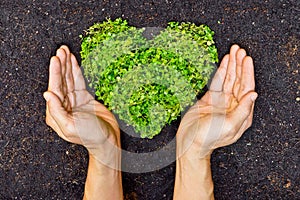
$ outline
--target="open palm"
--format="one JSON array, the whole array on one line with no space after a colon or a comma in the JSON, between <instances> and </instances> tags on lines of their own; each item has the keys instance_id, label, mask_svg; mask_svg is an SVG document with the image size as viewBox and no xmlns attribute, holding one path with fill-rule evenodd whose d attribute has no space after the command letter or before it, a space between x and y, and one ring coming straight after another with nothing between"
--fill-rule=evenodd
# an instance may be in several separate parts
<instances>
[{"instance_id":1,"label":"open palm","mask_svg":"<svg viewBox=\"0 0 300 200\"><path fill-rule=\"evenodd\" d=\"M107 147L120 146L120 135L118 125L112 113L104 106L95 100L91 94L86 89L84 78L74 55L70 51L67 46L62 46L57 52L56 56L52 57L50 62L48 91L44 93L44 96L47 101L46 123L54 129L60 137L69 142L83 145L88 149L90 153L99 154L99 151L103 151L102 155L108 152L104 151Z\"/></svg>"},{"instance_id":2,"label":"open palm","mask_svg":"<svg viewBox=\"0 0 300 200\"><path fill-rule=\"evenodd\" d=\"M250 127L252 123L254 102L257 97L257 93L254 92L255 87L254 74L254 68L252 58L247 56L245 50L236 45L233 45L229 54L224 57L212 81L208 92L186 113L181 122L177 135L177 153L179 157L185 153L199 156L199 158L207 156L216 148L234 143L239 139L246 129Z\"/></svg>"}]
</instances>

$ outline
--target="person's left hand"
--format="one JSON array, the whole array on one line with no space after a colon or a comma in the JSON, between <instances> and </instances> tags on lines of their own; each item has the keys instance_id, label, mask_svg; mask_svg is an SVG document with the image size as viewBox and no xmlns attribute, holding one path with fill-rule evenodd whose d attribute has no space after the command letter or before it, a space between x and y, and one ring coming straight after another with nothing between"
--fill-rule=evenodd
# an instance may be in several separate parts
<instances>
[{"instance_id":1,"label":"person's left hand","mask_svg":"<svg viewBox=\"0 0 300 200\"><path fill-rule=\"evenodd\" d=\"M111 112L103 105L96 101L90 93L86 89L85 82L75 56L70 51L67 46L63 46L57 50L56 56L52 57L50 62L48 91L43 94L47 102L46 119L46 123L55 130L60 137L69 142L83 145L88 149L89 153L98 159L104 160L102 159L108 159L107 162L111 162L109 155L113 152L118 151L120 144L120 132L117 121Z\"/></svg>"},{"instance_id":2,"label":"person's left hand","mask_svg":"<svg viewBox=\"0 0 300 200\"><path fill-rule=\"evenodd\" d=\"M205 156L209 156L214 149L235 143L251 125L253 116L254 103L257 97L255 90L254 67L252 58L246 55L246 51L237 45L233 45L230 50L230 54L224 57L218 69L206 94L186 113L181 122L177 134L177 152L179 157L185 153L192 157L204 158Z\"/></svg>"}]
</instances>

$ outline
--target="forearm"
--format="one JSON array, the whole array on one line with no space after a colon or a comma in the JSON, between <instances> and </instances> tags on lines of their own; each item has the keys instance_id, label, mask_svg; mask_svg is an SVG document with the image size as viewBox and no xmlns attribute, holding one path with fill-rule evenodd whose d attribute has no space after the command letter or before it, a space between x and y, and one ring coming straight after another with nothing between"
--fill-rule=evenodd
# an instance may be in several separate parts
<instances>
[{"instance_id":1,"label":"forearm","mask_svg":"<svg viewBox=\"0 0 300 200\"><path fill-rule=\"evenodd\" d=\"M87 200L122 200L123 198L122 184L121 177L121 172L117 169L113 169L103 164L97 160L97 159L90 155L89 160L88 172L85 186L84 199Z\"/></svg>"},{"instance_id":2,"label":"forearm","mask_svg":"<svg viewBox=\"0 0 300 200\"><path fill-rule=\"evenodd\" d=\"M89 161L88 172L85 186L84 199L87 200L119 200L123 199L122 182L121 175L121 171L120 131L118 125L113 115L101 104L99 104L94 100L94 106L93 110L98 118L100 124L102 128L99 135L104 134L104 142L100 145L100 149L96 148L93 146L89 148L87 147L89 151Z\"/></svg>"},{"instance_id":3,"label":"forearm","mask_svg":"<svg viewBox=\"0 0 300 200\"><path fill-rule=\"evenodd\" d=\"M174 194L174 200L190 199L191 200L210 200L214 199L213 190L213 184L211 172L210 161L210 155L203 159L197 158L192 158L184 155L176 161L176 176Z\"/></svg>"}]
</instances>

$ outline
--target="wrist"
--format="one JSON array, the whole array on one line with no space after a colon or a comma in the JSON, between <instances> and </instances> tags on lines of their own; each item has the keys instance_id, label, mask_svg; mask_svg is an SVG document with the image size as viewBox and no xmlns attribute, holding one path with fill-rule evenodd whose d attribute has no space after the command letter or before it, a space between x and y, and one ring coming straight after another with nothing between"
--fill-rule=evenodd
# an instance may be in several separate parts
<instances>
[{"instance_id":1,"label":"wrist","mask_svg":"<svg viewBox=\"0 0 300 200\"><path fill-rule=\"evenodd\" d=\"M210 173L206 173L206 172L210 172L211 168L210 167L211 161L210 163L211 156L210 154L203 158L201 158L194 156L190 156L184 155L176 160L176 172L178 171L179 178L185 178L191 176L191 177L195 175L195 174L202 178L201 179L209 178Z\"/></svg>"},{"instance_id":2,"label":"wrist","mask_svg":"<svg viewBox=\"0 0 300 200\"><path fill-rule=\"evenodd\" d=\"M85 146L87 149L89 153L90 160L94 160L112 168L116 169L120 169L121 151L120 131L119 130L117 126L115 131L112 127L111 123L109 123L105 121L98 116L97 115L100 125L98 130L97 128L98 134L96 135L101 135L101 139L95 142L91 142L89 146Z\"/></svg>"},{"instance_id":3,"label":"wrist","mask_svg":"<svg viewBox=\"0 0 300 200\"><path fill-rule=\"evenodd\" d=\"M121 156L111 156L114 157L114 163L116 167L111 166L101 160L98 159L98 158L91 154L89 154L89 169L91 169L92 170L94 174L93 175L101 176L102 177L106 176L110 176L118 174L120 172L121 160Z\"/></svg>"},{"instance_id":4,"label":"wrist","mask_svg":"<svg viewBox=\"0 0 300 200\"><path fill-rule=\"evenodd\" d=\"M121 149L118 145L107 143L102 145L96 149L88 149L89 155L89 165L91 165L91 164L98 168L105 170L112 169L119 170L120 172L121 168Z\"/></svg>"},{"instance_id":5,"label":"wrist","mask_svg":"<svg viewBox=\"0 0 300 200\"><path fill-rule=\"evenodd\" d=\"M113 168L104 164L92 155L90 153L89 160L88 172L85 186L84 199L94 199L107 200L114 199L118 200L119 199L123 199L122 185L121 178L121 173L119 169Z\"/></svg>"},{"instance_id":6,"label":"wrist","mask_svg":"<svg viewBox=\"0 0 300 200\"><path fill-rule=\"evenodd\" d=\"M177 159L176 166L176 177L174 193L174 200L181 199L185 199L187 198L192 200L203 199L203 200L210 199L214 199L213 192L213 184L210 165L210 154L203 158L195 157L197 156L191 157L184 155Z\"/></svg>"}]
</instances>

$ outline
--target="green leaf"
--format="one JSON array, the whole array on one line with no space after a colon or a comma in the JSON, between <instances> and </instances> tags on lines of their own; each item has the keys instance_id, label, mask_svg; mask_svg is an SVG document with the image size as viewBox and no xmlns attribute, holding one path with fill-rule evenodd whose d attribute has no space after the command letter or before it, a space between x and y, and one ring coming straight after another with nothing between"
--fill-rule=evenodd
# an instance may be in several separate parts
<instances>
[{"instance_id":1,"label":"green leaf","mask_svg":"<svg viewBox=\"0 0 300 200\"><path fill-rule=\"evenodd\" d=\"M113 21L109 19L101 23L97 23L86 30L84 34L80 35L82 41L81 50L82 65L84 69L84 73L90 84L95 90L95 94L98 100L103 101L106 106L115 113L126 123L132 125L142 138L151 138L160 133L162 128L176 119L184 109L194 103L196 95L202 92L204 87L207 83L214 68L214 63L218 62L218 58L217 49L213 40L214 32L207 26L203 25L197 26L193 23L187 22L180 23L176 22L170 22L165 30L161 31L159 35L155 36L151 41L143 37L143 29L137 29L128 25L127 21L119 18Z\"/></svg>"}]
</instances>

